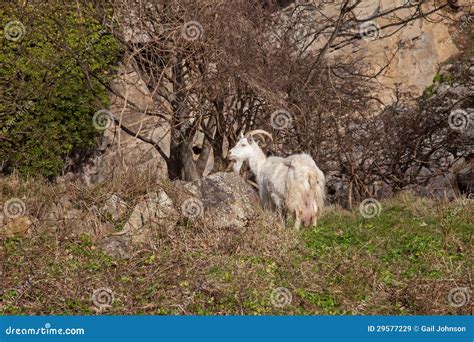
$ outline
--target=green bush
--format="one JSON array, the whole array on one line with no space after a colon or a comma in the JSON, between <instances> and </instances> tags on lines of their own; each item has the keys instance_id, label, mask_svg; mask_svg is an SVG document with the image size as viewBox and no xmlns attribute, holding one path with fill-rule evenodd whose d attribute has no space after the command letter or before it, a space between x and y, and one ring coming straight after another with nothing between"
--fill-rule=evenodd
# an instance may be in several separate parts
<instances>
[{"instance_id":1,"label":"green bush","mask_svg":"<svg viewBox=\"0 0 474 342\"><path fill-rule=\"evenodd\" d=\"M106 84L110 81L120 52L118 43L110 32L108 26L104 26L96 17L97 11L91 4L78 8L76 3L66 4L53 1L48 3L34 2L22 8L9 4L0 7L0 26L2 30L0 48L0 158L2 166L2 172L7 174L16 170L23 175L39 174L52 179L63 171L66 158L78 158L94 148L102 132L94 128L92 121L95 111L108 107L108 95ZM107 13L101 16L107 19Z\"/></svg>"}]
</instances>

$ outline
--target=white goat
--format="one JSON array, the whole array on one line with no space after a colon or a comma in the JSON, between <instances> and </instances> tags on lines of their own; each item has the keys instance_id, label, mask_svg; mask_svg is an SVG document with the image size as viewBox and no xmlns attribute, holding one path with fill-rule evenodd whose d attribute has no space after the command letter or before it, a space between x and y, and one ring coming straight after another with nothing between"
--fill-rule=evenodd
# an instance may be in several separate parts
<instances>
[{"instance_id":1,"label":"white goat","mask_svg":"<svg viewBox=\"0 0 474 342\"><path fill-rule=\"evenodd\" d=\"M324 175L309 155L305 154L297 154L286 158L276 157L266 157L257 142L253 139L253 135L260 134L271 136L268 132L261 130L254 130L243 136L229 152L229 159L235 162L233 169L238 173L244 161L248 161L250 169L255 176L259 188L259 192L264 208L273 209L281 214L283 209L295 216L295 228L299 230L302 220L305 225L316 224L318 211L324 206L324 186L325 182Z\"/></svg>"},{"instance_id":2,"label":"white goat","mask_svg":"<svg viewBox=\"0 0 474 342\"><path fill-rule=\"evenodd\" d=\"M286 182L287 186L286 207L289 212L295 214L295 227L299 228L302 220L305 226L310 224L316 226L317 222L317 217L324 205L325 195L325 177L323 173L318 167L310 155L303 153L287 157L284 162L289 168Z\"/></svg>"}]
</instances>

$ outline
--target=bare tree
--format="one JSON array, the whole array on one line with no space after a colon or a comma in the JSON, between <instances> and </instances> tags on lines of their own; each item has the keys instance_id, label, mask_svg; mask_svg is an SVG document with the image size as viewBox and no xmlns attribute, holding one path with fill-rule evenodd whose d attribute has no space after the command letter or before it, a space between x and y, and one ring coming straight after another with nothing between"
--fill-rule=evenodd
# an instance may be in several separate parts
<instances>
[{"instance_id":1,"label":"bare tree","mask_svg":"<svg viewBox=\"0 0 474 342\"><path fill-rule=\"evenodd\" d=\"M368 74L363 60L334 59L334 54L357 41L373 37L380 39L392 36L412 21L427 18L451 5L447 1L438 5L428 5L428 1L397 2L392 8L382 10L378 7L368 14L361 0L299 2L291 5L287 2L243 0L230 3L225 1L188 1L184 0L158 1L114 0L113 4L116 20L115 34L123 44L125 62L132 64L146 84L155 102L155 109L146 113L157 116L170 126L170 155L165 154L158 145L134 132L128 131L144 141L151 142L167 162L170 179L194 180L202 176L211 155L214 159L214 170L225 169L226 146L233 144L238 133L257 127L273 131L276 137L273 153L286 154L301 150L311 152L317 161L327 170L348 170L352 182L359 184L355 171L353 141L348 139L347 128L358 123L353 119L364 120L368 102L380 101L373 96L372 81L390 64L391 59L380 69ZM338 145L337 154L331 154Z\"/></svg>"}]
</instances>

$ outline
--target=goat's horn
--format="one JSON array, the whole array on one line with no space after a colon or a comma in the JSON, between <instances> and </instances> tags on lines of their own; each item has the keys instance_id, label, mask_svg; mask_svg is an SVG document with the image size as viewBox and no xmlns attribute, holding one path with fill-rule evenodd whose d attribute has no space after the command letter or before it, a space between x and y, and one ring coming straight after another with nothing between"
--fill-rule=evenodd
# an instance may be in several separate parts
<instances>
[{"instance_id":1,"label":"goat's horn","mask_svg":"<svg viewBox=\"0 0 474 342\"><path fill-rule=\"evenodd\" d=\"M245 136L247 139L250 136L261 134L268 136L273 142L273 138L272 135L268 132L264 130L260 129L255 129L257 130L253 130L246 133Z\"/></svg>"}]
</instances>

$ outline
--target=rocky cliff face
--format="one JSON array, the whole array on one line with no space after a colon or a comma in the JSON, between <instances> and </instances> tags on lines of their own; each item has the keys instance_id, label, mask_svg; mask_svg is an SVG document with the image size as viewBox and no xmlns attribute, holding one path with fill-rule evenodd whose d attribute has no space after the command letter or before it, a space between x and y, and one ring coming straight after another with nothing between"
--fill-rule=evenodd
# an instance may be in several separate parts
<instances>
[{"instance_id":1,"label":"rocky cliff face","mask_svg":"<svg viewBox=\"0 0 474 342\"><path fill-rule=\"evenodd\" d=\"M353 59L363 58L369 61L369 69L376 71L380 70L391 60L389 67L376 78L380 85L379 95L383 102L389 104L393 98L393 90L399 84L404 91L408 91L417 96L421 95L426 87L430 86L441 64L459 52L454 41L456 32L467 28L462 25L467 25L467 19L461 19L468 13L463 11L455 14L445 10L440 13L429 16L429 20L419 19L409 23L399 31L387 37L385 32L380 32L380 39L360 41L357 46L351 47L352 51L359 50L359 52L352 55ZM361 18L366 18L378 11L389 10L400 3L396 1L380 0L378 1L363 1L357 15ZM388 17L381 20L373 20L379 28L388 25L392 22ZM415 9L408 9L399 14L405 17L415 16ZM427 13L433 8L431 3L421 8ZM342 54L348 52L343 50ZM456 20L461 20L457 24Z\"/></svg>"},{"instance_id":2,"label":"rocky cliff face","mask_svg":"<svg viewBox=\"0 0 474 342\"><path fill-rule=\"evenodd\" d=\"M164 160L153 146L152 142L158 145L168 156L170 143L169 132L169 123L154 112L154 103L151 95L144 82L130 65L122 64L119 68L118 77L112 85L113 93L111 93L111 107L105 111L115 117L119 123L134 132L136 136L118 128L117 122L108 118L103 126L104 132L102 143L97 153L79 172L79 177L87 184L94 184L124 173L147 172L167 176L167 166ZM71 173L66 175L63 179L73 178L77 176ZM137 135L144 137L146 141L140 139Z\"/></svg>"},{"instance_id":3,"label":"rocky cliff face","mask_svg":"<svg viewBox=\"0 0 474 342\"><path fill-rule=\"evenodd\" d=\"M445 10L429 16L429 20L415 20L389 36L378 39L362 39L329 54L329 59L364 60L368 74L381 73L375 79L378 85L375 96L379 97L386 106L393 102L395 89L399 87L403 92L410 92L416 96L421 95L426 88L430 86L441 65L458 53L462 39L472 27L472 3L468 0L457 1L459 8L457 12ZM80 176L86 183L91 184L103 181L117 174L125 172L146 171L152 173L158 173L166 177L167 173L166 164L153 145L127 133L119 129L112 123L106 127L103 143L98 154L82 170ZM124 62L113 87L116 94L111 95L112 105L110 110L121 123L160 146L169 155L169 124L154 113L154 103L153 96L133 68ZM361 20L398 5L398 1L386 0L371 1L365 0L357 7L356 16ZM390 24L390 18L374 19L375 28ZM296 4L292 3L277 15L289 16L295 8ZM422 8L427 13L432 9L432 4L428 4ZM407 17L414 14L412 9L401 13ZM135 34L130 37L135 42L140 39L140 34ZM322 41L316 41L313 45L314 50L322 45ZM328 16L335 15L335 13L327 12ZM151 39L146 36L145 41Z\"/></svg>"},{"instance_id":4,"label":"rocky cliff face","mask_svg":"<svg viewBox=\"0 0 474 342\"><path fill-rule=\"evenodd\" d=\"M392 29L386 27L401 19L407 19L418 14L416 7L396 11L396 15L386 15L378 17L379 13L387 12L407 3L416 4L421 1L363 0L354 10L357 20L371 20L358 28L362 35L368 35L363 39L357 39L344 47L329 53L328 57L335 61L342 59L348 62L356 61L365 63L367 75L377 75L376 80L378 86L374 95L380 98L388 106L394 99L394 90L399 85L403 91L409 91L415 96L421 95L426 87L430 86L442 63L459 53L460 38L467 35L469 28L473 23L472 15L474 6L470 0L457 1L456 11L449 8L430 14L436 4L438 8L440 4L427 3L422 6L422 10L428 19L418 19L408 23L400 29L397 25ZM336 21L339 12L337 4L341 2L335 1L333 7L323 7L324 15ZM285 9L285 15L291 17L302 11L298 1ZM320 49L326 42L331 32L327 32L322 38L314 42L312 46L313 50ZM309 22L322 15L317 11L310 12L304 14ZM300 32L295 35L303 36L305 32Z\"/></svg>"}]
</instances>

